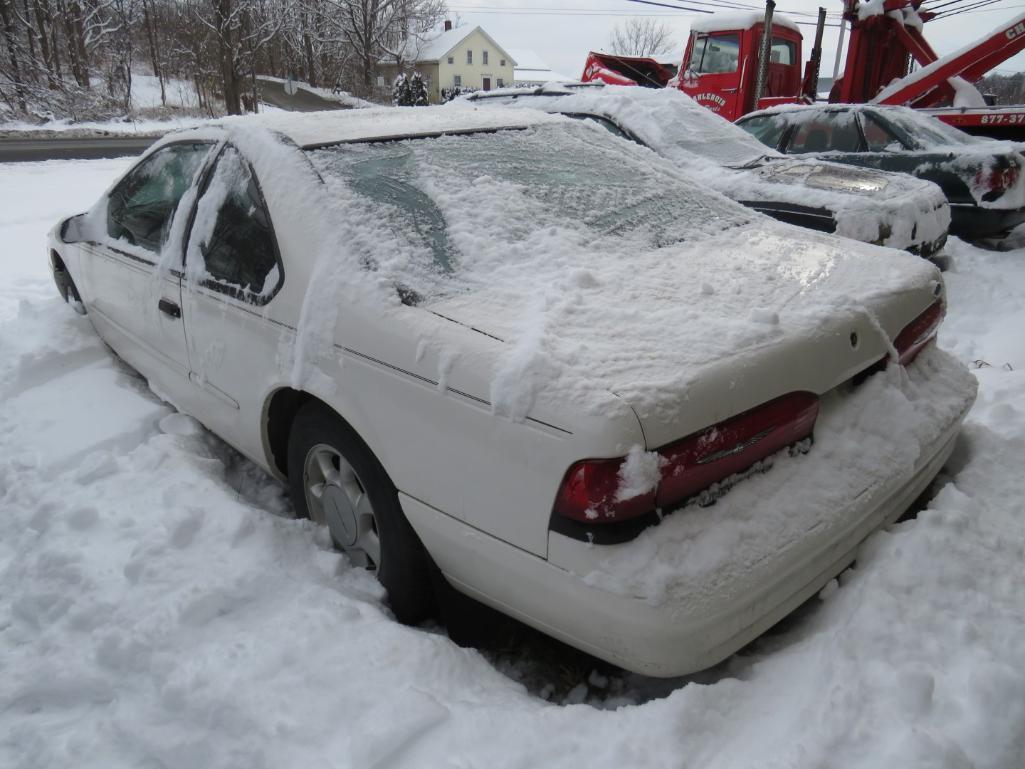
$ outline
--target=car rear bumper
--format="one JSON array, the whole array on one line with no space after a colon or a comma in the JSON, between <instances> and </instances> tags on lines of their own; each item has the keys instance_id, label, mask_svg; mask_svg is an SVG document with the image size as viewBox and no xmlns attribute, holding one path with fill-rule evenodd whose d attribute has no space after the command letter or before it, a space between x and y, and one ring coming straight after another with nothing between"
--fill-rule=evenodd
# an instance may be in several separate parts
<instances>
[{"instance_id":1,"label":"car rear bumper","mask_svg":"<svg viewBox=\"0 0 1025 769\"><path fill-rule=\"evenodd\" d=\"M548 560L533 557L401 494L402 507L445 576L457 589L580 649L635 672L662 677L682 675L714 665L747 644L812 596L854 559L860 543L875 530L897 519L927 486L949 457L964 417L974 398L974 379L941 352L940 364L959 368L948 378L946 409L933 420L913 462L905 466L879 461L886 473L856 493L804 494L816 485L805 470L813 465L792 464L741 483L713 508L679 510L630 545L598 546L550 533ZM709 530L739 511L738 500L755 525L745 542L675 536L693 521ZM739 490L747 484L757 487L759 479L780 504L780 520L796 522L792 531L780 533L776 523L760 537L756 527L763 511ZM847 435L818 451L820 465L839 475L857 475L861 469L830 453L851 441ZM673 572L664 591L652 591L631 581L631 568L638 574ZM720 558L726 566L686 573L694 563ZM739 565L733 562L733 551L753 550L757 554ZM939 389L922 396L927 410ZM812 461L818 447L794 463ZM871 419L886 421L885 407ZM852 456L863 449L854 442Z\"/></svg>"},{"instance_id":2,"label":"car rear bumper","mask_svg":"<svg viewBox=\"0 0 1025 769\"><path fill-rule=\"evenodd\" d=\"M929 485L949 457L961 424L959 419L907 481L876 496L870 505L849 505L851 525L826 546L807 553L804 558L794 559L784 568L779 564L762 570L764 578L754 590L720 602L715 612L690 614L681 604L652 606L643 600L609 595L598 589L578 590L573 597L574 605L596 613L602 612L606 638L614 642L590 651L595 655L637 672L660 677L682 675L715 665L758 637L819 591L855 559L858 547L874 531L895 521ZM615 628L616 638L609 635ZM579 641L569 641L582 647Z\"/></svg>"},{"instance_id":3,"label":"car rear bumper","mask_svg":"<svg viewBox=\"0 0 1025 769\"><path fill-rule=\"evenodd\" d=\"M1025 209L1005 209L983 208L973 204L951 203L951 222L950 233L966 239L989 238L1003 236L1016 227L1025 222Z\"/></svg>"}]
</instances>

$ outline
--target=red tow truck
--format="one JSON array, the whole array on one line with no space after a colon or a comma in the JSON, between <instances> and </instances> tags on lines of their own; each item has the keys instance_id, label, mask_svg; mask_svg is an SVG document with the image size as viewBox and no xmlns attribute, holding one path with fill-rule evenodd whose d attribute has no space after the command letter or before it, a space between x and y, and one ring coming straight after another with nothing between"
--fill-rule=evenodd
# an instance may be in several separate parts
<instances>
[{"instance_id":1,"label":"red tow truck","mask_svg":"<svg viewBox=\"0 0 1025 769\"><path fill-rule=\"evenodd\" d=\"M919 0L844 0L843 20L851 27L844 75L835 81L828 98L832 102L904 105L924 109L945 122L973 134L1025 141L1025 106L1001 107L988 105L973 83L1005 60L1025 49L1025 13L951 54L939 58L923 35L923 25L935 17ZM592 52L587 59L582 80L679 88L701 104L733 121L751 111L786 103L811 103L816 97L825 12L821 8L811 58L801 71L803 37L796 23L774 13L775 2L768 0L765 13L715 14L694 21L680 69L652 58L616 56ZM912 60L920 67L910 72Z\"/></svg>"}]
</instances>

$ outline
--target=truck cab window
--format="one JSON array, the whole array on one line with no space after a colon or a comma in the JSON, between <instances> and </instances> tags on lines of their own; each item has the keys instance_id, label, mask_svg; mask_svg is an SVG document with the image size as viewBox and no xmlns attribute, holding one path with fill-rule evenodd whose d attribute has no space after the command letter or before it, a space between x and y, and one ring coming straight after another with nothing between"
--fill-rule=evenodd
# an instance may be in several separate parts
<instances>
[{"instance_id":1,"label":"truck cab window","mask_svg":"<svg viewBox=\"0 0 1025 769\"><path fill-rule=\"evenodd\" d=\"M689 68L700 74L719 74L737 72L739 57L739 34L726 34L724 35L699 35L695 40Z\"/></svg>"}]
</instances>

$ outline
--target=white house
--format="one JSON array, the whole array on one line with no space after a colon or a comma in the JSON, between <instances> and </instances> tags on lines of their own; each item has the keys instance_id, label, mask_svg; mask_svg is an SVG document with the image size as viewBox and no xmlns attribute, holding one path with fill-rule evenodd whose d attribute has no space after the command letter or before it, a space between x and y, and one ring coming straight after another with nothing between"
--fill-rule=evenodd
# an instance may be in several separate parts
<instances>
[{"instance_id":1,"label":"white house","mask_svg":"<svg viewBox=\"0 0 1025 769\"><path fill-rule=\"evenodd\" d=\"M460 88L486 91L513 85L516 59L479 26L453 28L451 22L446 21L444 30L434 38L418 46L407 44L410 59L404 62L406 70L415 69L428 79L431 103L441 102L441 90ZM398 64L393 62L381 62L379 70L379 86L390 83L397 74Z\"/></svg>"}]
</instances>

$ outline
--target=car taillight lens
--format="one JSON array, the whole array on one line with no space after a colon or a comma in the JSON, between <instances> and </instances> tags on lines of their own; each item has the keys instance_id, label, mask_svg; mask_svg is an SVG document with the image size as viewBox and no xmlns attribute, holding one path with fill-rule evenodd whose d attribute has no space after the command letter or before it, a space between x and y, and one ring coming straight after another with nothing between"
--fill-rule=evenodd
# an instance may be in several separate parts
<instances>
[{"instance_id":1,"label":"car taillight lens","mask_svg":"<svg viewBox=\"0 0 1025 769\"><path fill-rule=\"evenodd\" d=\"M816 395L806 392L798 392L783 396L723 422L713 427L662 448L659 452L665 461L656 499L659 507L669 507L726 478L747 469L757 462L786 447L810 436L818 414L819 400Z\"/></svg>"},{"instance_id":2,"label":"car taillight lens","mask_svg":"<svg viewBox=\"0 0 1025 769\"><path fill-rule=\"evenodd\" d=\"M1006 191L1016 185L1020 176L1021 168L1019 164L1013 160L1008 160L1006 164L987 170L983 169L977 172L975 180L976 186L984 188L986 192L983 196L983 200L989 202L998 198Z\"/></svg>"},{"instance_id":3,"label":"car taillight lens","mask_svg":"<svg viewBox=\"0 0 1025 769\"><path fill-rule=\"evenodd\" d=\"M620 484L620 471L627 458L618 459L588 460L575 463L566 473L556 499L555 512L561 516L585 523L607 523L634 518L652 511L655 507L655 491L624 500L616 500Z\"/></svg>"},{"instance_id":4,"label":"car taillight lens","mask_svg":"<svg viewBox=\"0 0 1025 769\"><path fill-rule=\"evenodd\" d=\"M901 365L908 365L917 355L936 335L945 313L945 306L942 300L938 300L929 307L902 330L894 342Z\"/></svg>"},{"instance_id":5,"label":"car taillight lens","mask_svg":"<svg viewBox=\"0 0 1025 769\"><path fill-rule=\"evenodd\" d=\"M657 487L644 494L625 500L617 499L625 458L580 461L569 468L557 495L554 511L558 515L588 524L614 523L675 506L714 484L743 471L774 453L811 435L818 412L819 400L813 393L797 392L783 396L659 449L660 477Z\"/></svg>"}]
</instances>

